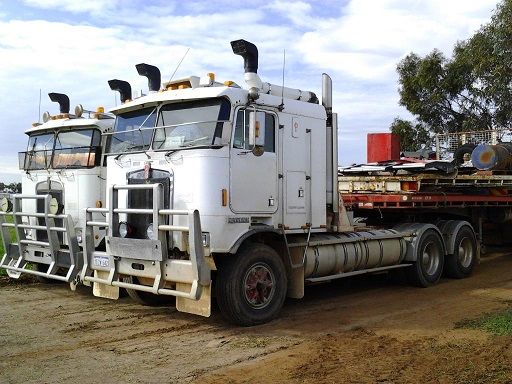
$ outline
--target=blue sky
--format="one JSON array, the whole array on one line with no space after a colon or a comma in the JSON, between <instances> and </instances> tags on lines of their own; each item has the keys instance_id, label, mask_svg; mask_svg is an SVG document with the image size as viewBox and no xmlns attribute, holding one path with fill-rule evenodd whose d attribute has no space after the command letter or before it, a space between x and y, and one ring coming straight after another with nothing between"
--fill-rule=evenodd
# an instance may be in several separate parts
<instances>
[{"instance_id":1,"label":"blue sky","mask_svg":"<svg viewBox=\"0 0 512 384\"><path fill-rule=\"evenodd\" d=\"M58 106L48 100L47 92L62 92L69 95L72 109L79 103L89 110L101 105L107 108L114 106L116 96L107 85L107 79L118 78L129 80L134 90L147 90L146 82L136 73L134 65L141 62L157 65L161 69L163 80L168 79L189 47L190 50L174 78L215 72L218 80L233 80L243 85L243 66L240 58L232 54L229 41L241 38L254 42L260 50L259 72L262 80L277 84L281 84L283 49L286 50L286 85L320 93L322 71L333 77L335 111L339 113L339 151L340 163L364 162L366 157L366 132L386 132L395 116L408 117L407 111L398 106L396 63L410 52L425 54L437 47L449 56L456 41L468 38L482 24L488 21L496 5L496 0L420 0L266 1L255 2L214 0L210 1L62 0L35 0L11 1L1 0L0 5L0 114L2 118L0 148L0 181L20 180L16 153L25 149L27 139L23 132L39 119L39 89L42 93L41 111L58 112Z\"/></svg>"}]
</instances>

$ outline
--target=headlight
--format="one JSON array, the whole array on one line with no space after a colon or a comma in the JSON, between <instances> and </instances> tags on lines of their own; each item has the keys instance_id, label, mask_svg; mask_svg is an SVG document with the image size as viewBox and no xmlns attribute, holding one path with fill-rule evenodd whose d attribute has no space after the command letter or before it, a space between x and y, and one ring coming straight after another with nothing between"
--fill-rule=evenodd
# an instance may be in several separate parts
<instances>
[{"instance_id":1,"label":"headlight","mask_svg":"<svg viewBox=\"0 0 512 384\"><path fill-rule=\"evenodd\" d=\"M49 206L49 210L50 214L56 215L61 213L63 208L62 204L60 204L56 198L51 198L50 201Z\"/></svg>"},{"instance_id":2,"label":"headlight","mask_svg":"<svg viewBox=\"0 0 512 384\"><path fill-rule=\"evenodd\" d=\"M4 212L10 212L12 209L12 204L10 200L6 197L4 197L0 199L0 210Z\"/></svg>"},{"instance_id":3,"label":"headlight","mask_svg":"<svg viewBox=\"0 0 512 384\"><path fill-rule=\"evenodd\" d=\"M154 234L154 230L153 223L152 223L150 224L149 224L146 230L146 237L149 239L153 239Z\"/></svg>"},{"instance_id":4,"label":"headlight","mask_svg":"<svg viewBox=\"0 0 512 384\"><path fill-rule=\"evenodd\" d=\"M125 222L120 222L122 223L119 223L118 231L120 236L124 238L126 238L131 232L131 228L129 224Z\"/></svg>"}]
</instances>

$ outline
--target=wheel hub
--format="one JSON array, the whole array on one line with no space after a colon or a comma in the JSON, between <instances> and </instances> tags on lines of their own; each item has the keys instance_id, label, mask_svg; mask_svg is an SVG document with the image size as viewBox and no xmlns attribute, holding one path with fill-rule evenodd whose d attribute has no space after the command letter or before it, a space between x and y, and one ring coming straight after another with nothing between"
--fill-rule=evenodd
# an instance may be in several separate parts
<instances>
[{"instance_id":1,"label":"wheel hub","mask_svg":"<svg viewBox=\"0 0 512 384\"><path fill-rule=\"evenodd\" d=\"M431 275L435 274L438 268L440 257L439 251L436 246L432 243L428 243L425 247L422 256L421 260L424 270L426 274Z\"/></svg>"},{"instance_id":2,"label":"wheel hub","mask_svg":"<svg viewBox=\"0 0 512 384\"><path fill-rule=\"evenodd\" d=\"M467 268L471 263L473 256L473 249L471 240L468 238L464 238L460 243L458 249L458 258L461 265L465 268Z\"/></svg>"},{"instance_id":3,"label":"wheel hub","mask_svg":"<svg viewBox=\"0 0 512 384\"><path fill-rule=\"evenodd\" d=\"M245 275L244 282L244 293L245 299L252 308L259 309L266 307L270 303L275 291L275 278L269 266L264 263L257 263L250 267Z\"/></svg>"}]
</instances>

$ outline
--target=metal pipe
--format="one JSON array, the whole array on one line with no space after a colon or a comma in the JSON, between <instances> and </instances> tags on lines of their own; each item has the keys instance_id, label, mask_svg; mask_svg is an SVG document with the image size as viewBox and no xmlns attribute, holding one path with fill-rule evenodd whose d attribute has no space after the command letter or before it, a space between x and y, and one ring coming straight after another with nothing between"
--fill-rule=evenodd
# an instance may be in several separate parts
<instances>
[{"instance_id":1,"label":"metal pipe","mask_svg":"<svg viewBox=\"0 0 512 384\"><path fill-rule=\"evenodd\" d=\"M476 146L471 155L471 159L473 166L480 170L512 170L512 143L501 143L496 145L484 144L480 144Z\"/></svg>"}]
</instances>

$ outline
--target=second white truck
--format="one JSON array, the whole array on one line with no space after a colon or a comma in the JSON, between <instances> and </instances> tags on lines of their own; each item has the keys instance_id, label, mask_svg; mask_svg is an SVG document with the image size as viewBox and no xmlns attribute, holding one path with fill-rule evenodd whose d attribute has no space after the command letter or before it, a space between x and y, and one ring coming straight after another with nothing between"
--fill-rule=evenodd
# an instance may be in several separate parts
<instances>
[{"instance_id":1,"label":"second white truck","mask_svg":"<svg viewBox=\"0 0 512 384\"><path fill-rule=\"evenodd\" d=\"M102 106L96 111L85 111L81 105L77 106L74 114L70 114L68 95L57 93L49 93L50 100L59 103L59 113L51 116L49 112L43 113L43 124L36 123L25 132L28 136L27 150L19 153L19 166L22 173L22 194L15 194L10 198L4 197L1 202L0 221L5 252L0 262L0 268L5 268L10 277L17 278L23 273L32 274L43 280L47 279L73 282L83 266L82 248L84 219L83 210L90 206L102 207L105 203L105 191L106 169L103 163L103 155L106 137L102 135L112 130L114 120L112 116L103 112ZM98 247L104 247L105 230L97 229L92 234L92 242ZM14 229L15 234L14 239L11 234ZM12 221L6 219L12 215Z\"/></svg>"}]
</instances>

